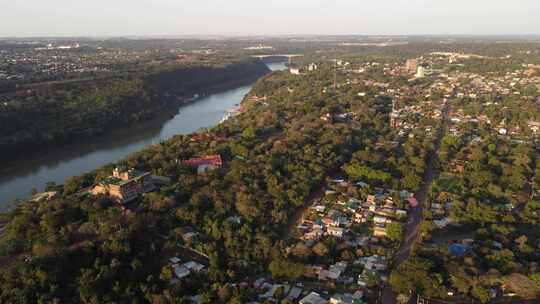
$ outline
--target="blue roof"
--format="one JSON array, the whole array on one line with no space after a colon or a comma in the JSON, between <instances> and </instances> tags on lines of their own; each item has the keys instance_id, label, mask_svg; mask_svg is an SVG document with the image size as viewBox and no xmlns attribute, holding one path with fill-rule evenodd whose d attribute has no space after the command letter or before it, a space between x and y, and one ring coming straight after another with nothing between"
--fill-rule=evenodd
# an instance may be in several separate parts
<instances>
[{"instance_id":1,"label":"blue roof","mask_svg":"<svg viewBox=\"0 0 540 304\"><path fill-rule=\"evenodd\" d=\"M455 256L462 256L471 249L471 247L467 245L459 244L452 244L449 248L450 253Z\"/></svg>"}]
</instances>

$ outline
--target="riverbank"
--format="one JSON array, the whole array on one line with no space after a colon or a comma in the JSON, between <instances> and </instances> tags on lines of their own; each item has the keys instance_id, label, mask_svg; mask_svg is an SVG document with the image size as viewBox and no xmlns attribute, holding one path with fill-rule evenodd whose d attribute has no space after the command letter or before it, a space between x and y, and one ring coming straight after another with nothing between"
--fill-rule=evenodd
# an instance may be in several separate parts
<instances>
[{"instance_id":1,"label":"riverbank","mask_svg":"<svg viewBox=\"0 0 540 304\"><path fill-rule=\"evenodd\" d=\"M63 183L68 177L84 174L109 163L115 162L150 145L164 141L178 134L186 134L194 132L202 128L209 128L219 123L226 111L240 103L251 88L256 79L226 83L231 89L219 90L228 86L215 87L206 90L207 94L191 103L170 108L162 112L153 119L109 132L93 139L65 145L61 147L49 149L42 153L26 156L23 160L11 164L8 169L4 168L0 173L0 210L7 208L8 204L14 205L13 201L17 198L21 199L28 196L33 187L40 191L47 182ZM282 63L267 65L272 70L283 70L286 66Z\"/></svg>"},{"instance_id":2,"label":"riverbank","mask_svg":"<svg viewBox=\"0 0 540 304\"><path fill-rule=\"evenodd\" d=\"M93 135L91 140L88 138L75 138L61 143L62 147L58 149L58 144L45 144L25 149L18 149L16 155L0 157L0 182L2 175L11 172L17 167L21 166L21 162L25 162L29 159L36 159L42 158L51 153L69 154L69 149L79 146L86 146L90 148L109 139L114 137L123 138L134 131L142 131L140 126L152 125L155 122L162 123L176 114L180 107L194 103L206 96L250 84L272 71L266 68L233 80L214 84L204 88L194 89L187 92L185 96L177 96L173 95L156 97L161 100L153 111L151 115L140 120L133 121L119 125L115 124L109 126L100 132Z\"/></svg>"},{"instance_id":3,"label":"riverbank","mask_svg":"<svg viewBox=\"0 0 540 304\"><path fill-rule=\"evenodd\" d=\"M162 112L193 102L197 97L252 82L270 72L268 68L263 62L254 60L245 60L222 66L201 66L172 68L151 74L120 78L102 83L98 81L87 86L74 85L60 86L33 92L31 97L25 97L24 102L14 99L14 104L21 103L2 112L0 117L6 124L6 128L0 131L0 164L3 168L9 162L17 162L35 154L42 153L48 148L93 139L116 129L129 127L153 119Z\"/></svg>"}]
</instances>

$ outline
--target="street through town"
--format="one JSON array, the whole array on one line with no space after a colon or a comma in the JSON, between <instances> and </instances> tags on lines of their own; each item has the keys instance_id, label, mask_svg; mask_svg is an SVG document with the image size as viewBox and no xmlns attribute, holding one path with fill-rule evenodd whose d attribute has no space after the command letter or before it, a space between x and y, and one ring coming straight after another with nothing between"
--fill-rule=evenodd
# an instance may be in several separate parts
<instances>
[{"instance_id":1,"label":"street through town","mask_svg":"<svg viewBox=\"0 0 540 304\"><path fill-rule=\"evenodd\" d=\"M435 148L429 153L426 169L424 174L423 181L420 191L415 196L418 202L419 203L410 210L410 219L404 227L405 234L400 247L394 256L392 267L396 268L410 256L415 246L420 239L420 234L423 209L427 199L429 187L438 174L437 170L438 154L442 139L446 132L448 115L448 105L446 105L443 111L441 127L438 130L435 141ZM390 286L386 285L383 290L381 298L381 303L386 304L395 304L397 294L392 290Z\"/></svg>"}]
</instances>

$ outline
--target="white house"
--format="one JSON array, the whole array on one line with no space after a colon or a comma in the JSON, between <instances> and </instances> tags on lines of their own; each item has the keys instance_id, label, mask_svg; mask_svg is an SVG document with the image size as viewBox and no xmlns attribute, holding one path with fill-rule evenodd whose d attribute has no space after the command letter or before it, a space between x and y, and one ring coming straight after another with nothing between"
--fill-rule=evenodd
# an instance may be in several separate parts
<instances>
[{"instance_id":1,"label":"white house","mask_svg":"<svg viewBox=\"0 0 540 304\"><path fill-rule=\"evenodd\" d=\"M189 269L188 269L182 265L177 265L173 267L175 275L178 279L182 279L190 275L190 273Z\"/></svg>"},{"instance_id":2,"label":"white house","mask_svg":"<svg viewBox=\"0 0 540 304\"><path fill-rule=\"evenodd\" d=\"M343 237L344 231L344 229L339 227L328 227L327 230L327 234L332 236L339 237L339 238Z\"/></svg>"},{"instance_id":3,"label":"white house","mask_svg":"<svg viewBox=\"0 0 540 304\"><path fill-rule=\"evenodd\" d=\"M182 266L183 266L191 271L195 272L199 272L204 269L204 265L198 263L193 261L189 261L189 262L183 264Z\"/></svg>"},{"instance_id":4,"label":"white house","mask_svg":"<svg viewBox=\"0 0 540 304\"><path fill-rule=\"evenodd\" d=\"M290 68L290 73L294 75L300 75L301 73L300 69L296 68Z\"/></svg>"},{"instance_id":5,"label":"white house","mask_svg":"<svg viewBox=\"0 0 540 304\"><path fill-rule=\"evenodd\" d=\"M321 297L318 293L314 292L312 292L298 302L300 303L298 304L327 304L328 302L328 301Z\"/></svg>"},{"instance_id":6,"label":"white house","mask_svg":"<svg viewBox=\"0 0 540 304\"><path fill-rule=\"evenodd\" d=\"M379 224L391 223L392 222L389 218L382 216L375 215L373 219L374 223Z\"/></svg>"}]
</instances>

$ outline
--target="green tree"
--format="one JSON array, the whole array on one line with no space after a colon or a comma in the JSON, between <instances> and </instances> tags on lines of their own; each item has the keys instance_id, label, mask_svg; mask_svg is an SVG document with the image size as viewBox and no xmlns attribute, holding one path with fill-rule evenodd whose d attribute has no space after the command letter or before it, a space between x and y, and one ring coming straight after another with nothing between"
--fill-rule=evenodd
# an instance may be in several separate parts
<instances>
[{"instance_id":1,"label":"green tree","mask_svg":"<svg viewBox=\"0 0 540 304\"><path fill-rule=\"evenodd\" d=\"M401 241L402 237L402 227L400 223L389 223L391 224L387 224L386 229L387 237L391 240L397 242Z\"/></svg>"}]
</instances>

